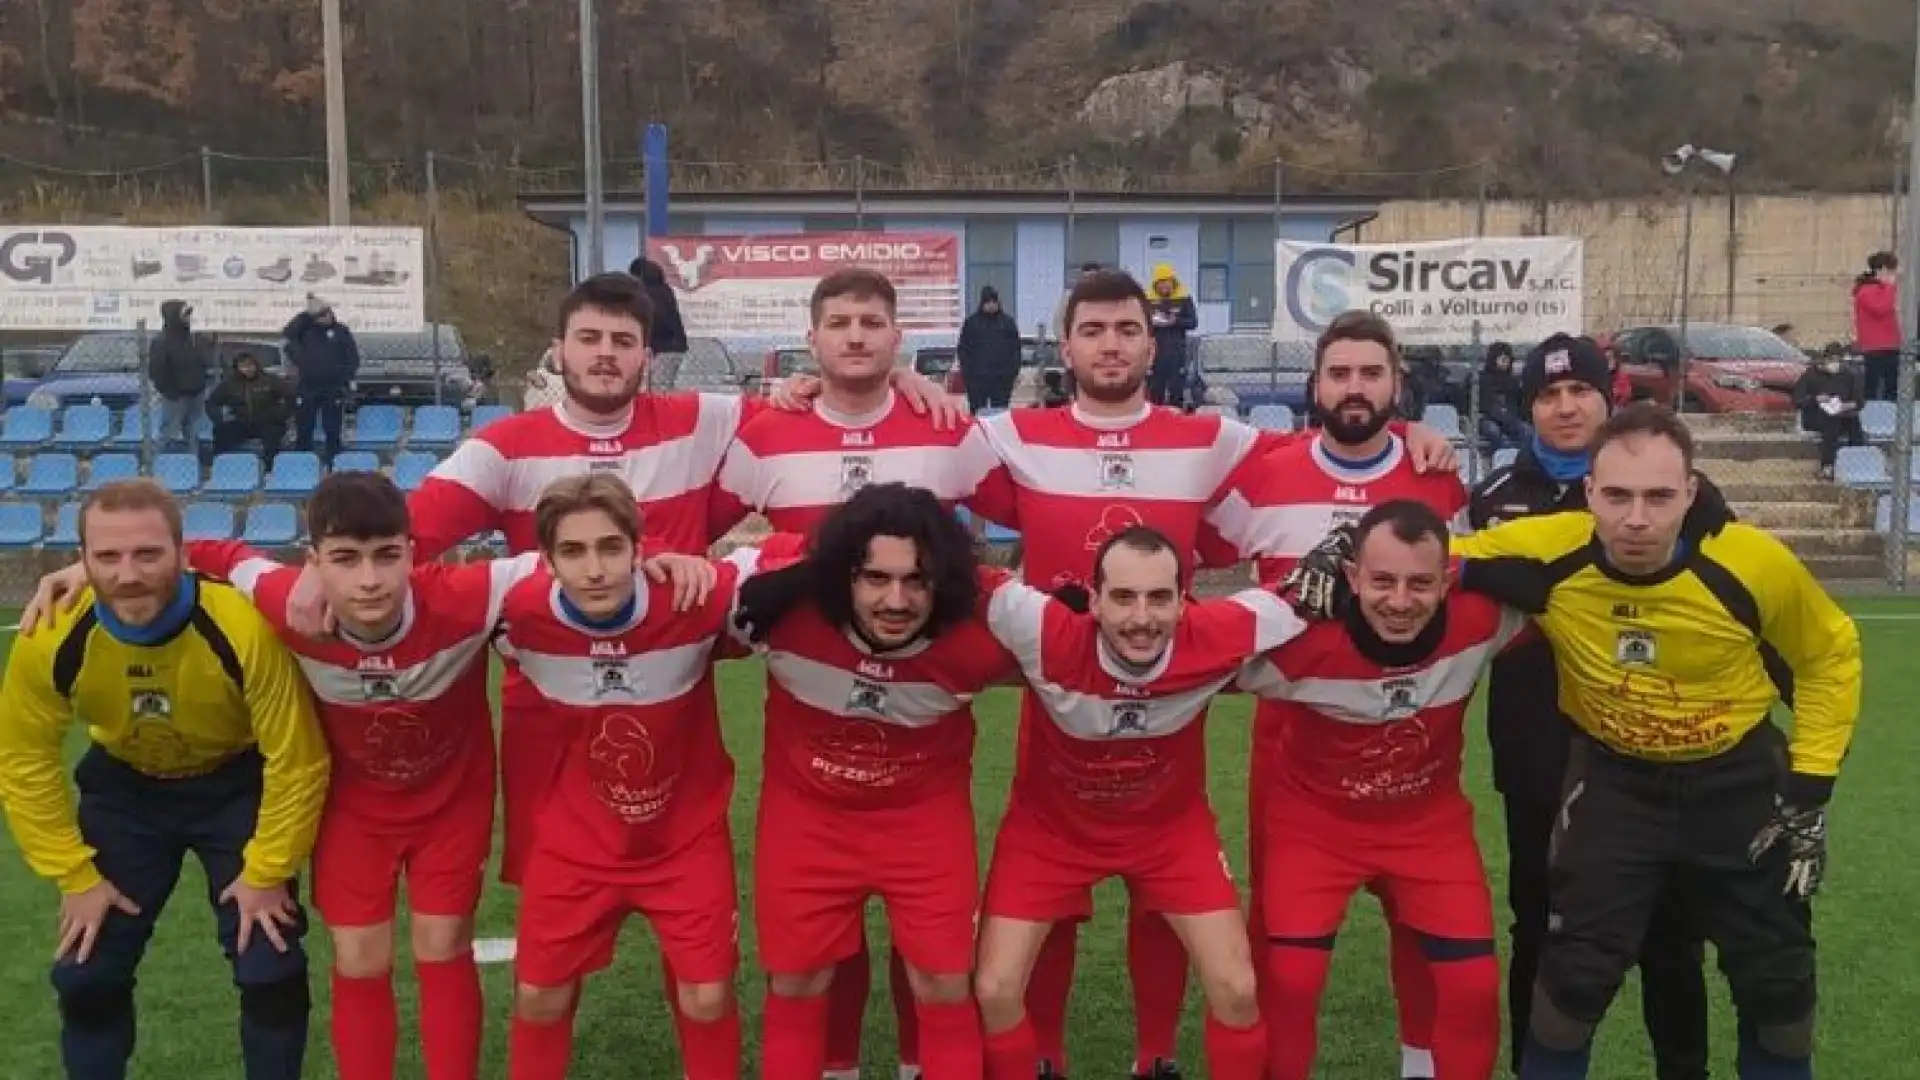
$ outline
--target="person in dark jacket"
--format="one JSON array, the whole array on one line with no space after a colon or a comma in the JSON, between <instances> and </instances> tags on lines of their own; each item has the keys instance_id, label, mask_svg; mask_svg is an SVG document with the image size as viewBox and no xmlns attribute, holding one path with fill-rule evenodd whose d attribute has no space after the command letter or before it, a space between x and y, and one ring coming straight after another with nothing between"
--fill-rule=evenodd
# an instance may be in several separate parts
<instances>
[{"instance_id":1,"label":"person in dark jacket","mask_svg":"<svg viewBox=\"0 0 1920 1080\"><path fill-rule=\"evenodd\" d=\"M971 410L977 413L985 408L1007 408L1020 373L1022 347L1019 327L1014 317L1003 309L997 289L987 285L981 289L978 308L964 322L958 339L957 360Z\"/></svg>"},{"instance_id":2,"label":"person in dark jacket","mask_svg":"<svg viewBox=\"0 0 1920 1080\"><path fill-rule=\"evenodd\" d=\"M212 362L209 351L191 332L191 306L180 300L168 300L161 305L162 330L149 346L148 361L149 376L154 392L160 400L160 434L164 445L183 445L197 455L200 449L198 426L205 409L204 405Z\"/></svg>"},{"instance_id":3,"label":"person in dark jacket","mask_svg":"<svg viewBox=\"0 0 1920 1080\"><path fill-rule=\"evenodd\" d=\"M235 357L229 374L207 399L208 409L213 416L214 450L216 454L234 451L250 440L259 439L264 466L270 468L285 439L287 425L294 412L294 396L288 387L276 376L264 370L256 357L244 351Z\"/></svg>"},{"instance_id":4,"label":"person in dark jacket","mask_svg":"<svg viewBox=\"0 0 1920 1080\"><path fill-rule=\"evenodd\" d=\"M1534 982L1548 921L1548 851L1570 750L1572 723L1559 710L1553 652L1543 639L1506 650L1491 666L1487 717L1495 785L1504 802L1509 854L1508 901L1513 919L1508 987L1512 1062L1516 1073L1530 1023ZM1520 373L1520 399L1535 428L1513 464L1494 471L1470 494L1469 523L1477 530L1514 518L1586 508L1587 446L1611 412L1611 376L1605 355L1594 344L1562 334L1549 338L1529 353ZM1707 1003L1703 970L1703 935L1688 923L1677 902L1664 903L1648 927L1640 957L1644 1018L1655 1052L1657 1080L1704 1080L1708 1075ZM1724 499L1703 475L1696 501L1724 506Z\"/></svg>"},{"instance_id":5,"label":"person in dark jacket","mask_svg":"<svg viewBox=\"0 0 1920 1080\"><path fill-rule=\"evenodd\" d=\"M1487 444L1490 451L1517 447L1527 439L1526 427L1519 415L1519 376L1514 370L1515 359L1512 345L1503 341L1490 344L1477 380L1478 420L1479 435Z\"/></svg>"},{"instance_id":6,"label":"person in dark jacket","mask_svg":"<svg viewBox=\"0 0 1920 1080\"><path fill-rule=\"evenodd\" d=\"M672 390L685 355L689 350L689 341L675 292L667 281L662 266L643 256L630 263L629 272L642 283L653 308L653 321L648 344L652 354L649 371L649 383L656 390Z\"/></svg>"},{"instance_id":7,"label":"person in dark jacket","mask_svg":"<svg viewBox=\"0 0 1920 1080\"><path fill-rule=\"evenodd\" d=\"M1195 407L1198 403L1184 401L1188 378L1188 338L1198 327L1197 309L1186 287L1178 278L1170 264L1160 263L1154 267L1149 289L1152 301L1149 312L1155 350L1149 377L1149 398L1154 404Z\"/></svg>"},{"instance_id":8,"label":"person in dark jacket","mask_svg":"<svg viewBox=\"0 0 1920 1080\"><path fill-rule=\"evenodd\" d=\"M1848 369L1840 356L1828 355L1816 364L1810 364L1794 387L1794 403L1799 408L1802 427L1820 437L1820 477L1832 481L1838 446L1844 440L1848 446L1861 446L1865 442L1860 415L1864 402L1864 395L1860 379Z\"/></svg>"},{"instance_id":9,"label":"person in dark jacket","mask_svg":"<svg viewBox=\"0 0 1920 1080\"><path fill-rule=\"evenodd\" d=\"M311 451L316 417L324 430L325 442L324 459L329 466L341 451L345 403L360 365L360 354L351 330L339 322L331 306L318 297L310 297L307 310L294 317L282 331L298 377L295 444L298 450Z\"/></svg>"}]
</instances>

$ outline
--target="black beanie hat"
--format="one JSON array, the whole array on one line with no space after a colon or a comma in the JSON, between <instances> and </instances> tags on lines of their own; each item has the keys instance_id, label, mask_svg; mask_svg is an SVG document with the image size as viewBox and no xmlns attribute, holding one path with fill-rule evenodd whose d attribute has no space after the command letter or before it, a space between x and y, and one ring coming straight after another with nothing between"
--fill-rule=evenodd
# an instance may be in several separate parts
<instances>
[{"instance_id":1,"label":"black beanie hat","mask_svg":"<svg viewBox=\"0 0 1920 1080\"><path fill-rule=\"evenodd\" d=\"M1533 401L1546 386L1564 380L1576 380L1588 384L1604 397L1610 398L1612 375L1605 355L1593 341L1562 333L1554 335L1533 348L1526 357L1520 376L1522 406L1530 408Z\"/></svg>"}]
</instances>

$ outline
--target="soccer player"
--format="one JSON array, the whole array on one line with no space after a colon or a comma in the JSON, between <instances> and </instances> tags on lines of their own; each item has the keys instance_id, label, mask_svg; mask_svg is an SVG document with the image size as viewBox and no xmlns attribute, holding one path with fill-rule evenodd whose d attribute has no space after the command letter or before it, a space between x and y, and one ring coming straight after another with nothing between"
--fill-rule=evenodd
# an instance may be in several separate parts
<instances>
[{"instance_id":1,"label":"soccer player","mask_svg":"<svg viewBox=\"0 0 1920 1080\"><path fill-rule=\"evenodd\" d=\"M969 702L976 693L1013 675L1014 663L979 616L985 601L971 536L931 492L897 483L868 484L820 523L809 557L787 568L759 573L742 586L742 610L766 645L769 691L755 867L755 902L761 958L769 974L763 1037L766 1080L816 1080L827 1057L830 983L840 976L834 965L861 949L864 907L871 896L884 901L919 1021L922 1061L929 1080L978 1080L983 1070L980 1027L971 989L978 882L970 785L975 725Z\"/></svg>"},{"instance_id":2,"label":"soccer player","mask_svg":"<svg viewBox=\"0 0 1920 1080\"><path fill-rule=\"evenodd\" d=\"M1276 588L1298 560L1332 528L1357 522L1371 507L1406 498L1429 507L1446 521L1456 518L1467 506L1465 488L1455 470L1416 471L1405 441L1388 427L1403 383L1392 325L1369 311L1351 311L1336 318L1316 342L1311 394L1318 435L1251 457L1228 481L1226 493L1207 513L1207 523L1230 550L1210 561L1253 560L1260 582ZM1391 970L1400 1019L1403 1078L1431 1078L1434 990L1419 939L1394 921L1391 925ZM1257 957L1266 951L1264 920L1266 766L1274 760L1290 710L1263 699L1257 708L1249 775L1249 929Z\"/></svg>"},{"instance_id":3,"label":"soccer player","mask_svg":"<svg viewBox=\"0 0 1920 1080\"><path fill-rule=\"evenodd\" d=\"M107 483L84 500L79 520L81 555L90 587L78 607L14 643L0 697L0 796L14 837L32 870L56 884L62 895L53 981L61 1014L61 1057L69 1080L117 1080L126 1076L135 1041L134 977L154 927L177 882L186 852L192 851L205 869L218 937L240 989L241 1073L250 1080L296 1080L302 1073L310 1004L303 939L306 924L293 879L311 850L328 787L327 746L294 663L266 623L235 589L188 574L181 562L181 511L163 489L148 479ZM77 718L86 723L91 743L76 770L77 807L62 776L63 736Z\"/></svg>"},{"instance_id":4,"label":"soccer player","mask_svg":"<svg viewBox=\"0 0 1920 1080\"><path fill-rule=\"evenodd\" d=\"M1202 544L1203 513L1222 496L1229 475L1258 448L1296 441L1293 433L1261 435L1235 420L1150 407L1145 386L1153 355L1147 293L1127 273L1094 268L1076 281L1063 306L1065 361L1075 377L1076 399L1069 409L1015 409L979 421L1014 490L1004 506L987 485L975 500L983 515L1023 531L1024 578L1044 588L1086 583L1093 571L1093 556L1107 540L1134 525L1150 526L1170 538L1184 565ZM1134 1075L1145 1080L1178 1080L1174 1049L1186 987L1187 957L1164 920L1136 909L1128 921L1128 963L1137 1021ZM1073 977L1076 924L1087 912L1059 920L1033 972L1030 1005L1033 1028L1049 1073L1058 1078L1066 1073L1063 1030ZM1452 472L1454 455L1445 438L1415 424L1405 434L1417 468ZM1029 693L1022 704L1022 747L1040 711Z\"/></svg>"},{"instance_id":5,"label":"soccer player","mask_svg":"<svg viewBox=\"0 0 1920 1080\"><path fill-rule=\"evenodd\" d=\"M740 1074L740 1025L731 987L737 964L737 903L728 810L735 770L721 740L711 665L727 625L740 567L756 554L749 548L719 567L713 589L696 609L675 612L670 585L649 584L634 571L642 545L642 515L631 489L612 472L591 472L554 481L537 502L533 527L548 573L520 582L506 597L503 646L540 700L527 722L560 729L558 774L546 782L521 888L509 1073L512 1080L560 1080L569 1070L574 1015L583 977L608 965L621 924L636 911L649 919L671 972L687 1080L737 1080Z\"/></svg>"},{"instance_id":6,"label":"soccer player","mask_svg":"<svg viewBox=\"0 0 1920 1080\"><path fill-rule=\"evenodd\" d=\"M1207 1074L1220 1080L1259 1080L1266 1065L1267 1041L1256 998L1255 974L1239 903L1205 791L1204 713L1208 700L1231 681L1248 656L1279 646L1305 626L1272 591L1249 590L1223 600L1185 603L1186 566L1174 542L1153 529L1135 525L1104 541L1096 554L1090 616L1019 582L999 586L989 602L988 624L1021 665L1039 713L1029 725L989 874L975 981L987 1033L987 1076L992 1080L1028 1080L1042 1059L1024 1003L1029 979L1054 922L1089 912L1092 886L1109 877L1122 877L1139 907L1166 919L1193 960L1207 1000Z\"/></svg>"},{"instance_id":7,"label":"soccer player","mask_svg":"<svg viewBox=\"0 0 1920 1080\"><path fill-rule=\"evenodd\" d=\"M1508 903L1513 921L1507 989L1511 1062L1517 1073L1529 1026L1541 946L1548 924L1549 839L1557 816L1573 726L1560 712L1552 647L1542 638L1529 638L1495 659L1488 680L1487 726L1495 785L1504 803L1508 856ZM1475 489L1468 512L1472 529L1486 529L1502 521L1587 508L1589 447L1612 409L1607 358L1590 341L1557 334L1530 351L1521 366L1521 404L1529 411L1533 434L1512 465L1496 470ZM1671 892L1655 908L1638 955L1644 1022L1652 1043L1657 1080L1706 1080L1708 1073L1707 1003L1700 932L1692 927ZM1709 479L1698 476L1702 496L1718 499Z\"/></svg>"},{"instance_id":8,"label":"soccer player","mask_svg":"<svg viewBox=\"0 0 1920 1080\"><path fill-rule=\"evenodd\" d=\"M1586 484L1590 514L1553 514L1509 522L1456 542L1456 553L1468 558L1524 556L1546 564L1557 581L1539 625L1555 651L1561 704L1577 727L1551 843L1551 912L1520 1071L1521 1080L1563 1080L1587 1076L1592 1035L1637 955L1664 889L1672 887L1715 945L1741 1019L1738 1067L1743 1080L1811 1078L1815 967L1808 906L1824 872L1827 801L1858 716L1861 664L1857 629L1787 548L1761 531L1735 522L1688 532L1687 517L1697 508L1692 437L1677 416L1655 404L1635 403L1614 412L1595 437ZM1762 652L1770 646L1792 672L1795 724L1788 738L1768 721L1778 690ZM1298 586L1311 605L1320 588L1302 579ZM1313 554L1301 566L1324 571Z\"/></svg>"},{"instance_id":9,"label":"soccer player","mask_svg":"<svg viewBox=\"0 0 1920 1080\"><path fill-rule=\"evenodd\" d=\"M1377 504L1363 515L1354 531L1354 561L1346 573L1355 599L1338 621L1322 623L1252 664L1238 685L1262 698L1257 724L1278 723L1278 731L1260 743L1264 861L1278 871L1265 881L1263 959L1268 973L1262 1007L1271 1035L1271 1080L1307 1080L1317 1056L1317 1013L1336 937L1352 893L1366 886L1392 905L1396 927L1404 927L1426 959L1421 973L1434 987L1431 1076L1444 1080L1489 1080L1499 1051L1499 974L1485 871L1474 835L1473 811L1460 786L1464 717L1483 664L1524 630L1526 617L1484 597L1448 591L1448 529L1443 518L1422 501L1398 500Z\"/></svg>"}]
</instances>

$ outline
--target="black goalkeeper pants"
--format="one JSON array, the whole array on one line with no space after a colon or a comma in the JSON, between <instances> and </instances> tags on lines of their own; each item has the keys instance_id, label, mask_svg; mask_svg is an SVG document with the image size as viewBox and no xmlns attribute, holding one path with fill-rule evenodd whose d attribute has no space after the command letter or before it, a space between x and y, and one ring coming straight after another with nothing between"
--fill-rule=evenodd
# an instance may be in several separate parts
<instances>
[{"instance_id":1,"label":"black goalkeeper pants","mask_svg":"<svg viewBox=\"0 0 1920 1080\"><path fill-rule=\"evenodd\" d=\"M1535 1040L1546 1046L1565 1045L1568 1028L1599 1023L1628 971L1638 961L1662 898L1670 895L1680 901L1685 919L1712 940L1744 1028L1787 1031L1810 1030L1815 1002L1815 954L1807 905L1784 895L1788 852L1779 844L1756 865L1748 857L1748 846L1769 819L1787 771L1784 736L1764 722L1736 746L1710 761L1657 764L1617 755L1581 734L1574 737L1563 798L1550 846L1550 920L1540 962L1532 1025Z\"/></svg>"}]
</instances>

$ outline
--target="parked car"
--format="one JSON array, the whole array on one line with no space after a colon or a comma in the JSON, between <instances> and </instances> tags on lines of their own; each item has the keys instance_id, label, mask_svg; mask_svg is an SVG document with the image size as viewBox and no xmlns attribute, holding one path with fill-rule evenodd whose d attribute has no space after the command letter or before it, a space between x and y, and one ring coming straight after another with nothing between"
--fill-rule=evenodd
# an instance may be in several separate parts
<instances>
[{"instance_id":1,"label":"parked car","mask_svg":"<svg viewBox=\"0 0 1920 1080\"><path fill-rule=\"evenodd\" d=\"M778 346L768 350L763 360L762 371L759 377L762 387L771 385L799 373L813 373L818 370L809 347L803 344Z\"/></svg>"},{"instance_id":2,"label":"parked car","mask_svg":"<svg viewBox=\"0 0 1920 1080\"><path fill-rule=\"evenodd\" d=\"M457 327L441 323L419 333L375 332L354 332L361 355L361 364L355 380L354 404L387 404L414 406L441 404L468 407L475 384L465 346ZM435 333L438 337L438 357L435 352Z\"/></svg>"},{"instance_id":3,"label":"parked car","mask_svg":"<svg viewBox=\"0 0 1920 1080\"><path fill-rule=\"evenodd\" d=\"M1634 396L1673 405L1685 356L1684 410L1711 413L1750 412L1787 412L1793 409L1792 390L1807 367L1806 354L1764 328L1720 323L1688 323L1683 339L1678 325L1635 326L1612 335L1610 344L1618 350Z\"/></svg>"},{"instance_id":4,"label":"parked car","mask_svg":"<svg viewBox=\"0 0 1920 1080\"><path fill-rule=\"evenodd\" d=\"M66 347L58 345L33 345L0 348L0 379L4 379L4 387L0 389L0 405L9 406L23 404L58 360Z\"/></svg>"},{"instance_id":5,"label":"parked car","mask_svg":"<svg viewBox=\"0 0 1920 1080\"><path fill-rule=\"evenodd\" d=\"M138 335L132 332L104 332L85 334L68 345L44 377L36 381L22 399L24 403L55 410L70 405L93 403L121 410L138 402L147 354ZM214 366L209 373L209 386L217 384L238 354L245 351L260 360L265 369L286 378L291 374L279 339L223 336L206 340Z\"/></svg>"},{"instance_id":6,"label":"parked car","mask_svg":"<svg viewBox=\"0 0 1920 1080\"><path fill-rule=\"evenodd\" d=\"M1058 342L1031 337L1021 337L1021 370L1012 392L1012 402L1026 402L1038 400L1045 371L1065 369ZM949 394L964 397L966 392L965 381L958 363L957 346L937 346L918 349L915 353L914 370L936 382L944 378L944 387Z\"/></svg>"}]
</instances>

